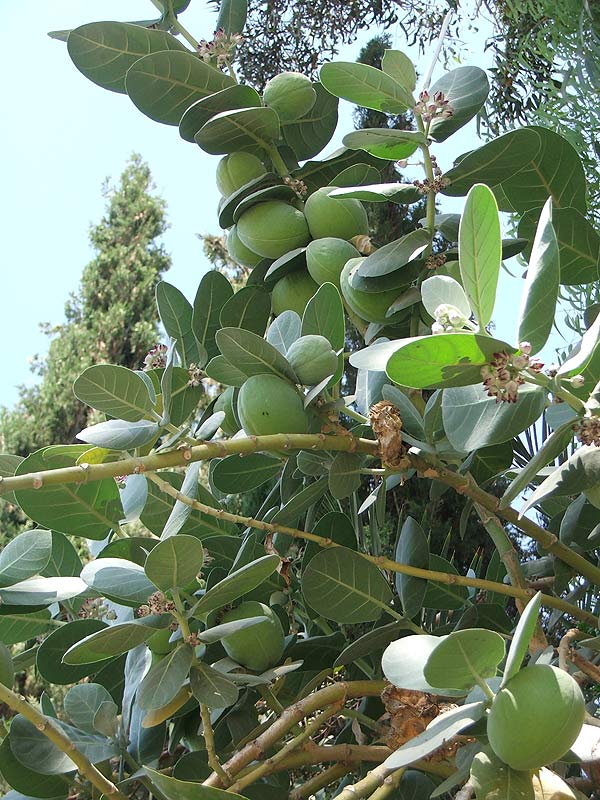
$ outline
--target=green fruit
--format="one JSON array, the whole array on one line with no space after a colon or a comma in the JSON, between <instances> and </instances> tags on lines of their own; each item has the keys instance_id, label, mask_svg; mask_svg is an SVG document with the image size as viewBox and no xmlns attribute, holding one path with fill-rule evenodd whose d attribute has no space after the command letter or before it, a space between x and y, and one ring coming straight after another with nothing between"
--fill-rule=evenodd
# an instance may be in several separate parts
<instances>
[{"instance_id":1,"label":"green fruit","mask_svg":"<svg viewBox=\"0 0 600 800\"><path fill-rule=\"evenodd\" d=\"M242 214L237 225L237 234L244 245L251 250L266 258L277 259L291 250L305 246L310 239L307 223L303 213L285 202L276 200L261 203L258 203Z\"/></svg>"},{"instance_id":2,"label":"green fruit","mask_svg":"<svg viewBox=\"0 0 600 800\"><path fill-rule=\"evenodd\" d=\"M490 745L498 757L515 770L535 770L560 758L567 752L578 736L585 717L585 702L578 684L566 671L547 665L534 665L518 672L495 697L488 716L487 732Z\"/></svg>"},{"instance_id":3,"label":"green fruit","mask_svg":"<svg viewBox=\"0 0 600 800\"><path fill-rule=\"evenodd\" d=\"M361 202L355 199L337 199L328 195L336 188L330 186L319 189L308 197L304 211L310 233L313 239L328 237L334 237L348 240L355 236L368 234L369 226L366 212Z\"/></svg>"},{"instance_id":4,"label":"green fruit","mask_svg":"<svg viewBox=\"0 0 600 800\"><path fill-rule=\"evenodd\" d=\"M286 357L302 384L310 386L315 385L336 372L338 364L338 358L329 341L324 336L311 334L301 337L292 344L287 353Z\"/></svg>"},{"instance_id":5,"label":"green fruit","mask_svg":"<svg viewBox=\"0 0 600 800\"><path fill-rule=\"evenodd\" d=\"M252 435L266 435L282 433L307 433L309 429L309 418L303 407L303 401L299 393L291 383L276 376L264 374L252 376L246 380L239 391L237 408L239 418L246 433Z\"/></svg>"},{"instance_id":6,"label":"green fruit","mask_svg":"<svg viewBox=\"0 0 600 800\"><path fill-rule=\"evenodd\" d=\"M258 672L262 672L277 664L280 660L285 647L283 630L277 615L266 605L257 601L246 601L236 608L226 613L221 621L225 623L260 616L265 616L266 620L250 627L236 632L222 639L221 643L229 657L248 669Z\"/></svg>"},{"instance_id":7,"label":"green fruit","mask_svg":"<svg viewBox=\"0 0 600 800\"><path fill-rule=\"evenodd\" d=\"M282 121L291 121L299 119L309 112L316 102L317 96L310 79L298 72L284 72L269 80L264 88L263 99L265 104L275 110Z\"/></svg>"},{"instance_id":8,"label":"green fruit","mask_svg":"<svg viewBox=\"0 0 600 800\"><path fill-rule=\"evenodd\" d=\"M216 181L218 190L224 197L228 197L247 183L256 178L266 173L266 169L258 157L249 153L239 152L235 152L226 156L220 160L216 170Z\"/></svg>"},{"instance_id":9,"label":"green fruit","mask_svg":"<svg viewBox=\"0 0 600 800\"><path fill-rule=\"evenodd\" d=\"M238 235L236 225L229 230L227 237L227 250L232 259L237 263L245 267L252 269L262 260L262 257L245 246L241 241Z\"/></svg>"},{"instance_id":10,"label":"green fruit","mask_svg":"<svg viewBox=\"0 0 600 800\"><path fill-rule=\"evenodd\" d=\"M294 310L301 318L309 301L319 288L307 272L303 270L297 270L281 278L275 285L272 292L272 311L277 316L286 310Z\"/></svg>"},{"instance_id":11,"label":"green fruit","mask_svg":"<svg viewBox=\"0 0 600 800\"><path fill-rule=\"evenodd\" d=\"M341 273L340 282L342 295L349 309L365 321L383 324L391 324L401 316L403 312L386 317L386 312L390 306L397 298L402 291L394 289L378 293L366 292L354 289L349 282L354 271L358 268L365 258L356 258L348 261Z\"/></svg>"},{"instance_id":12,"label":"green fruit","mask_svg":"<svg viewBox=\"0 0 600 800\"><path fill-rule=\"evenodd\" d=\"M343 239L331 237L312 240L308 246L306 252L307 267L310 275L319 285L330 282L340 289L340 276L343 268L349 259L360 257L358 250L349 242Z\"/></svg>"},{"instance_id":13,"label":"green fruit","mask_svg":"<svg viewBox=\"0 0 600 800\"><path fill-rule=\"evenodd\" d=\"M159 630L147 640L147 646L154 655L161 656L167 654L173 650L175 646L175 643L170 644L169 640L172 634L168 627Z\"/></svg>"},{"instance_id":14,"label":"green fruit","mask_svg":"<svg viewBox=\"0 0 600 800\"><path fill-rule=\"evenodd\" d=\"M232 436L240 430L240 427L235 416L233 407L234 387L228 387L217 399L213 408L213 412L225 411L225 417L220 426L222 431L228 436Z\"/></svg>"}]
</instances>

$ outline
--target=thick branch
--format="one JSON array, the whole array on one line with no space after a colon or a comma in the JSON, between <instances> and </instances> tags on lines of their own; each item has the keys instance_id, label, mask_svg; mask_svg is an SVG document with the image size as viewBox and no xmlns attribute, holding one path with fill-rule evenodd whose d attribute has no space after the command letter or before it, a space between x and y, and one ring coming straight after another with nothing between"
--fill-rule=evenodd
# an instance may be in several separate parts
<instances>
[{"instance_id":1,"label":"thick branch","mask_svg":"<svg viewBox=\"0 0 600 800\"><path fill-rule=\"evenodd\" d=\"M22 697L0 683L0 701L4 703L27 719L60 750L66 754L73 762L81 775L85 778L101 793L115 800L127 800L126 796L122 794L114 783L106 778L88 759L84 754L80 752L63 731L49 718L44 715Z\"/></svg>"},{"instance_id":2,"label":"thick branch","mask_svg":"<svg viewBox=\"0 0 600 800\"><path fill-rule=\"evenodd\" d=\"M522 588L501 583L419 568L397 562L391 559L360 553L362 557L383 569L450 585L460 585L493 592L520 599L525 604L536 594L530 588ZM148 474L148 478L154 482L161 490L183 503L207 515L271 533L280 533L313 542L324 548L337 547L337 543L332 540L313 533L228 512L221 508L216 509L186 496L158 475ZM541 600L546 606L554 608L596 626L596 616L560 599L545 594Z\"/></svg>"}]
</instances>

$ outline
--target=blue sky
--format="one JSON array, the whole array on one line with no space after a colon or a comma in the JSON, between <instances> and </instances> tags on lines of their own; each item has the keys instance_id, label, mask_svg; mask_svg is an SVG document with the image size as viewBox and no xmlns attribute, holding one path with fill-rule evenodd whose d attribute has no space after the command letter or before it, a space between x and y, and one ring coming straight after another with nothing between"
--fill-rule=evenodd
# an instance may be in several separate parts
<instances>
[{"instance_id":1,"label":"blue sky","mask_svg":"<svg viewBox=\"0 0 600 800\"><path fill-rule=\"evenodd\" d=\"M166 278L192 297L201 276L207 267L196 233L219 232L215 210L218 197L213 179L218 160L181 139L174 127L161 125L143 116L124 95L108 92L87 81L72 65L64 44L46 37L47 30L75 27L93 20L149 18L154 14L150 0L34 0L28 3L10 3L3 11L4 29L12 34L5 37L0 55L7 122L3 129L3 248L4 252L2 310L0 326L5 343L4 379L0 385L0 405L10 406L17 398L17 384L34 382L27 359L47 350L48 338L39 331L38 323L48 321L54 324L62 322L66 298L77 286L82 269L93 255L86 240L89 225L99 220L105 207L100 188L106 176L118 176L132 151L137 151L149 162L159 193L166 199L171 227L164 240L174 264ZM182 20L197 38L210 38L216 17L204 0L194 0ZM455 155L478 146L473 122L437 151L441 166L447 168ZM352 127L352 107L342 102L339 127L331 150ZM473 35L465 63L483 64L482 35ZM513 300L500 322L503 329L509 330L518 308ZM341 59L355 60L360 42L341 51ZM395 47L405 49L400 30L392 33ZM460 210L463 201L444 202L444 210ZM433 77L444 71L439 65ZM422 62L421 73L429 66Z\"/></svg>"}]
</instances>

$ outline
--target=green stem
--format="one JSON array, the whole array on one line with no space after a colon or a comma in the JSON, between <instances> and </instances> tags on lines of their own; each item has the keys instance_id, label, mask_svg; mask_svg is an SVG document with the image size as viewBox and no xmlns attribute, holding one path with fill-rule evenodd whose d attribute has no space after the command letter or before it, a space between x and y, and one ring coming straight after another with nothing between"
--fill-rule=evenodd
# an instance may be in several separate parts
<instances>
[{"instance_id":1,"label":"green stem","mask_svg":"<svg viewBox=\"0 0 600 800\"><path fill-rule=\"evenodd\" d=\"M67 755L76 766L80 774L91 783L93 787L106 796L115 800L127 800L126 796L120 792L116 785L102 774L76 746L55 722L50 718L44 715L22 697L0 683L0 701L19 713L28 720L61 751Z\"/></svg>"},{"instance_id":2,"label":"green stem","mask_svg":"<svg viewBox=\"0 0 600 800\"><path fill-rule=\"evenodd\" d=\"M526 382L543 387L556 396L560 398L578 413L582 415L585 411L585 405L583 401L561 385L558 381L550 378L542 373L532 372L527 371L523 373L523 377Z\"/></svg>"},{"instance_id":3,"label":"green stem","mask_svg":"<svg viewBox=\"0 0 600 800\"><path fill-rule=\"evenodd\" d=\"M183 638L186 642L190 640L191 634L183 602L178 591L173 589L172 594L172 598L175 605L176 611L173 615L180 626Z\"/></svg>"},{"instance_id":4,"label":"green stem","mask_svg":"<svg viewBox=\"0 0 600 800\"><path fill-rule=\"evenodd\" d=\"M281 177L286 177L290 174L288 168L275 145L271 145L266 149L274 168Z\"/></svg>"},{"instance_id":5,"label":"green stem","mask_svg":"<svg viewBox=\"0 0 600 800\"><path fill-rule=\"evenodd\" d=\"M221 764L216 751L214 735L209 708L204 704L200 704L200 709L203 726L203 734L205 741L207 753L208 763L212 770L218 775L221 782L224 786L228 786L231 782L231 777Z\"/></svg>"},{"instance_id":6,"label":"green stem","mask_svg":"<svg viewBox=\"0 0 600 800\"><path fill-rule=\"evenodd\" d=\"M359 413L348 406L345 406L342 413L352 419L362 424L368 424L369 422L368 418Z\"/></svg>"},{"instance_id":7,"label":"green stem","mask_svg":"<svg viewBox=\"0 0 600 800\"><path fill-rule=\"evenodd\" d=\"M382 784L371 793L370 800L386 800L391 793L396 793L406 769L407 768L401 768L385 778Z\"/></svg>"}]
</instances>

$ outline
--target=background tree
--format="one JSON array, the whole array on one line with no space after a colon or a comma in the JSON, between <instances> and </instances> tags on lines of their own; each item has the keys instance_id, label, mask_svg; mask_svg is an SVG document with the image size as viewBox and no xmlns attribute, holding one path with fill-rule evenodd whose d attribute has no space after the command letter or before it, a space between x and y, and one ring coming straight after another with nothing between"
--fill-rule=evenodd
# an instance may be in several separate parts
<instances>
[{"instance_id":1,"label":"background tree","mask_svg":"<svg viewBox=\"0 0 600 800\"><path fill-rule=\"evenodd\" d=\"M90 411L73 395L72 384L79 373L91 364L108 362L131 368L140 368L146 353L156 343L158 319L154 297L155 285L172 263L159 240L167 228L164 200L155 194L150 170L138 154L133 154L116 185L106 182L103 189L107 210L101 221L90 229L89 240L97 255L84 269L79 289L69 297L65 307L65 323L55 326L44 324L43 329L52 338L47 355L35 359L32 369L41 379L34 387L21 386L15 409L3 411L0 423L0 442L4 450L23 455L50 444L71 442L77 432L86 425Z\"/></svg>"}]
</instances>

